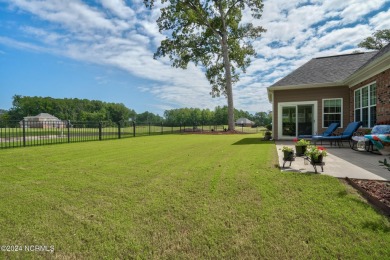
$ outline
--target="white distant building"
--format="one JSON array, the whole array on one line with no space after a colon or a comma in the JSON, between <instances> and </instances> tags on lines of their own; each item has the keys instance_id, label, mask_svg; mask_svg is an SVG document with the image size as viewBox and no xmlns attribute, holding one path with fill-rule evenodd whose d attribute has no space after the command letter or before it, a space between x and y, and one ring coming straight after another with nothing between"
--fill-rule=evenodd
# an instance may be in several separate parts
<instances>
[{"instance_id":1,"label":"white distant building","mask_svg":"<svg viewBox=\"0 0 390 260\"><path fill-rule=\"evenodd\" d=\"M50 114L46 113L41 113L35 116L30 116L24 117L24 119L19 123L21 128L22 126L23 128L23 120L25 123L25 127L28 128L63 128L67 125L62 121L56 117Z\"/></svg>"},{"instance_id":2,"label":"white distant building","mask_svg":"<svg viewBox=\"0 0 390 260\"><path fill-rule=\"evenodd\" d=\"M255 123L254 122L246 118L240 118L236 120L236 125L243 126L241 125L250 127L253 126Z\"/></svg>"}]
</instances>

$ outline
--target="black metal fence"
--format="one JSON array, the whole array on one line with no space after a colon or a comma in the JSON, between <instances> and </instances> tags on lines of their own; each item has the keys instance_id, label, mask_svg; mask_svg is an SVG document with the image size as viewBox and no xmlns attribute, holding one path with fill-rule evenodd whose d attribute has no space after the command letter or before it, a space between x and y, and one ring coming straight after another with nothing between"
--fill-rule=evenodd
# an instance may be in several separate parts
<instances>
[{"instance_id":1,"label":"black metal fence","mask_svg":"<svg viewBox=\"0 0 390 260\"><path fill-rule=\"evenodd\" d=\"M224 131L228 127L223 125L191 126L180 125L176 126L164 125L163 123L157 124L146 123L126 122L113 123L111 122L88 122L54 121L31 121L24 120L20 121L0 121L0 148L7 148L33 146L41 145L65 143L103 140L124 138L140 136L170 134L179 133ZM255 133L264 131L263 129L239 126L237 129L239 131Z\"/></svg>"}]
</instances>

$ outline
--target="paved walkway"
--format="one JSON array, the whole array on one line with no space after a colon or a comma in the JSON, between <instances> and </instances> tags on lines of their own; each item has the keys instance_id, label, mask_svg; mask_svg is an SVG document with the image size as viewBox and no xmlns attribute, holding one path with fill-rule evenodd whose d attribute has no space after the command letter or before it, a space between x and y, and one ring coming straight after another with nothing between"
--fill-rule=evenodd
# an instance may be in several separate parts
<instances>
[{"instance_id":1,"label":"paved walkway","mask_svg":"<svg viewBox=\"0 0 390 260\"><path fill-rule=\"evenodd\" d=\"M383 160L385 156L364 152L354 151L347 146L342 148L325 146L329 155L324 160L325 163L323 172L321 172L321 167L317 167L318 174L323 174L341 178L347 177L361 179L384 180L390 180L390 171L389 171L378 163L379 160ZM283 152L281 151L283 146L295 147L293 141L276 141L276 145L279 158L279 164L283 172L284 171L290 171L308 173L306 172L314 173L314 169L312 165L309 164L305 164L303 157L296 157L290 167L287 161L283 169Z\"/></svg>"}]
</instances>

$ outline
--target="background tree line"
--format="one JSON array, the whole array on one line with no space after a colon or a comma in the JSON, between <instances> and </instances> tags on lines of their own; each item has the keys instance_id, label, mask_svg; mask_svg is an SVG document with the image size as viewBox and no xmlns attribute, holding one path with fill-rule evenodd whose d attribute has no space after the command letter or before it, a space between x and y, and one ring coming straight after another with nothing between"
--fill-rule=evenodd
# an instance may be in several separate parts
<instances>
[{"instance_id":1,"label":"background tree line","mask_svg":"<svg viewBox=\"0 0 390 260\"><path fill-rule=\"evenodd\" d=\"M67 99L59 99L48 97L34 97L15 95L12 103L13 107L8 111L2 115L3 119L14 120L21 120L27 116L34 116L40 113L48 113L57 117L62 120L83 121L108 121L115 122L127 120L130 118L135 117L136 113L135 111L127 108L124 104L114 103L109 103L95 100L79 99L75 98Z\"/></svg>"},{"instance_id":2,"label":"background tree line","mask_svg":"<svg viewBox=\"0 0 390 260\"><path fill-rule=\"evenodd\" d=\"M116 103L110 103L94 100L71 98L59 99L48 97L34 97L15 95L12 102L13 106L10 110L1 110L0 119L4 120L17 121L21 120L27 116L34 116L40 113L48 113L57 117L62 120L81 121L107 121L111 122L128 121L135 121L141 123L161 124L162 122L167 125L177 126L182 125L189 126L212 125L227 125L228 121L228 110L227 106L217 106L214 110L194 108L184 108L168 110L164 111L164 117L147 111L138 114L132 109L127 108L124 104ZM267 112L260 112L252 114L246 111L235 109L235 121L239 118L247 118L252 121L258 126L264 126L271 123L271 113Z\"/></svg>"},{"instance_id":3,"label":"background tree line","mask_svg":"<svg viewBox=\"0 0 390 260\"><path fill-rule=\"evenodd\" d=\"M164 115L166 124L173 125L200 126L199 125L228 125L228 107L226 106L221 107L217 106L213 111L209 109L189 108L184 108L168 110L164 112ZM234 109L235 121L239 118L246 118L254 122L256 126L265 126L271 123L272 119L271 117L271 113L267 112L258 112L253 115L246 111L240 110Z\"/></svg>"}]
</instances>

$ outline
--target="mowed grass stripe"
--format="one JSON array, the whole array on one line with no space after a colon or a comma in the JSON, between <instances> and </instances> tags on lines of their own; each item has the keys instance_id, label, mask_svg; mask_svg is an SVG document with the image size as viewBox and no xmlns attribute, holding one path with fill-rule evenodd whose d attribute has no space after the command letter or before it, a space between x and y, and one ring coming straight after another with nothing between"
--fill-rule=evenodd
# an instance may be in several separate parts
<instances>
[{"instance_id":1,"label":"mowed grass stripe","mask_svg":"<svg viewBox=\"0 0 390 260\"><path fill-rule=\"evenodd\" d=\"M233 258L354 258L381 257L389 255L389 221L375 211L336 179L319 175L281 173L275 166L277 161L274 143L261 141L259 135L166 135L97 142L4 150L0 155L0 220L1 228L0 241L4 244L39 244L56 246L54 256L60 258ZM46 257L48 253L19 253L6 253L7 257Z\"/></svg>"}]
</instances>

